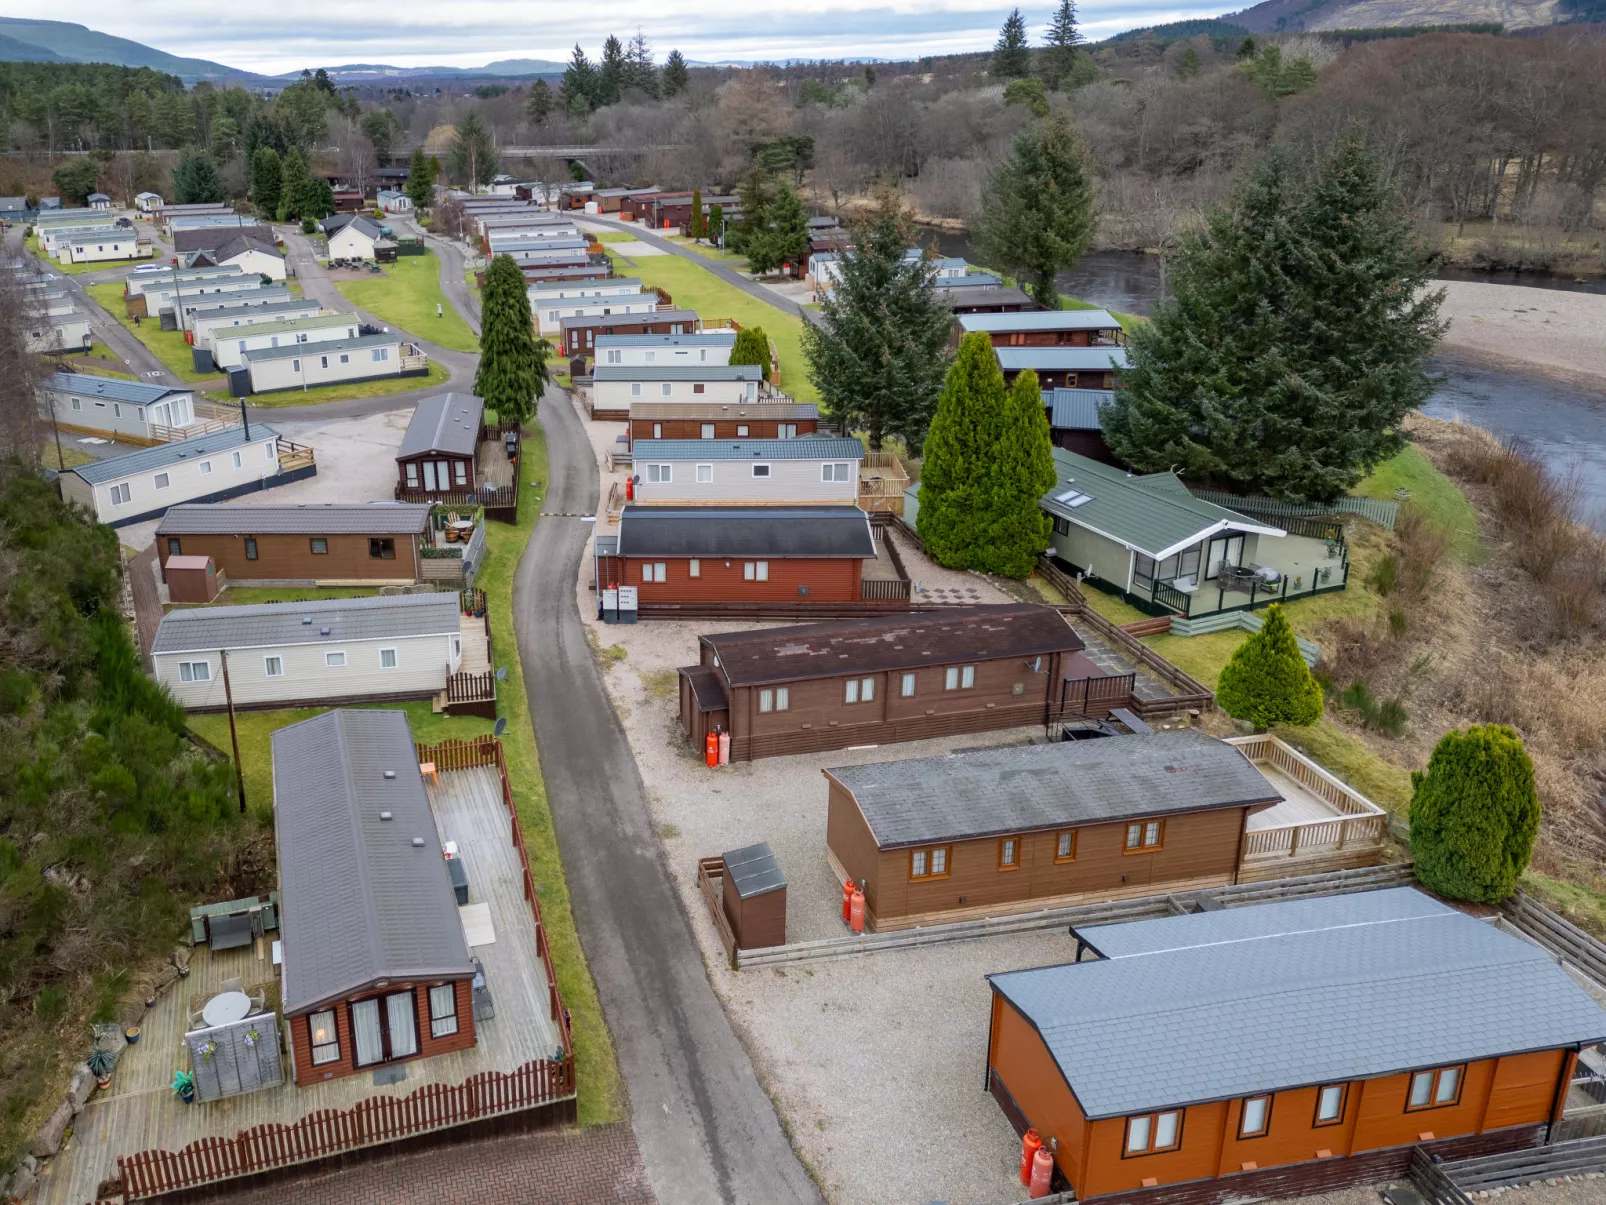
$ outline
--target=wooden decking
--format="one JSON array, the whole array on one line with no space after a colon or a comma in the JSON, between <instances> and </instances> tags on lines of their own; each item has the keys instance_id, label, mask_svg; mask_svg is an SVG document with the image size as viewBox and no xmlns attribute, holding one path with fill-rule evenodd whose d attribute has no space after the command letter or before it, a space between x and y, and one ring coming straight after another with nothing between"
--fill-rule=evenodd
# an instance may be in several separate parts
<instances>
[{"instance_id":1,"label":"wooden decking","mask_svg":"<svg viewBox=\"0 0 1606 1205\"><path fill-rule=\"evenodd\" d=\"M226 978L239 976L248 990L260 985L276 1000L278 970L272 965L268 945L216 954L197 948L190 974L145 1014L141 1042L123 1052L108 1093L97 1093L76 1121L71 1148L45 1165L37 1199L41 1205L84 1205L95 1200L98 1184L118 1174L117 1158L151 1150L178 1151L201 1138L227 1138L264 1123L293 1123L320 1109L347 1110L375 1097L405 1097L427 1084L455 1085L486 1071L512 1072L532 1062L559 1054L562 1044L531 909L523 894L523 866L514 843L497 767L492 765L439 773L439 785L426 785L442 839L457 842L469 878L470 908L487 904L495 941L470 947L483 965L496 1016L477 1023L477 1044L473 1049L403 1063L407 1078L398 1084L377 1087L370 1072L304 1087L289 1084L204 1105L183 1105L169 1090L174 1071L183 1066L184 1008L216 992Z\"/></svg>"},{"instance_id":2,"label":"wooden decking","mask_svg":"<svg viewBox=\"0 0 1606 1205\"><path fill-rule=\"evenodd\" d=\"M1388 835L1388 817L1383 809L1274 736L1260 735L1230 739L1284 798L1282 802L1250 816L1245 834L1240 882L1289 875L1292 861L1306 874L1314 863L1324 870L1373 865L1381 860Z\"/></svg>"}]
</instances>

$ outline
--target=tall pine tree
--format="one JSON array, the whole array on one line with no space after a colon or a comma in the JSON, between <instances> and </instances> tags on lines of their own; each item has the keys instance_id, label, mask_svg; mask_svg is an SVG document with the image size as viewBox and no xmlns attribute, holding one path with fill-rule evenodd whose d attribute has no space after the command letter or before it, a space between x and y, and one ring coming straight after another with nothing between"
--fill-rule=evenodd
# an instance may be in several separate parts
<instances>
[{"instance_id":1,"label":"tall pine tree","mask_svg":"<svg viewBox=\"0 0 1606 1205\"><path fill-rule=\"evenodd\" d=\"M596 70L577 42L563 75L560 90L564 111L571 117L583 117L596 106L597 77Z\"/></svg>"},{"instance_id":2,"label":"tall pine tree","mask_svg":"<svg viewBox=\"0 0 1606 1205\"><path fill-rule=\"evenodd\" d=\"M1094 200L1082 147L1066 116L1057 114L1017 135L1010 156L993 169L976 235L987 264L1017 273L1038 303L1053 310L1061 304L1054 277L1077 261L1087 249L1095 227Z\"/></svg>"},{"instance_id":3,"label":"tall pine tree","mask_svg":"<svg viewBox=\"0 0 1606 1205\"><path fill-rule=\"evenodd\" d=\"M492 134L477 111L471 108L457 123L450 149L452 174L472 189L490 182L499 171L499 163Z\"/></svg>"},{"instance_id":4,"label":"tall pine tree","mask_svg":"<svg viewBox=\"0 0 1606 1205\"><path fill-rule=\"evenodd\" d=\"M306 161L299 149L291 148L282 158L277 220L282 221L298 221L302 217L301 206L306 199L311 180Z\"/></svg>"},{"instance_id":5,"label":"tall pine tree","mask_svg":"<svg viewBox=\"0 0 1606 1205\"><path fill-rule=\"evenodd\" d=\"M503 418L517 418L521 423L534 414L537 400L543 396L548 379L546 344L535 336L526 284L521 270L509 255L496 255L487 269L482 301L481 354L473 391Z\"/></svg>"},{"instance_id":6,"label":"tall pine tree","mask_svg":"<svg viewBox=\"0 0 1606 1205\"><path fill-rule=\"evenodd\" d=\"M259 215L270 221L277 220L280 198L282 167L279 153L271 145L257 148L251 159L251 197Z\"/></svg>"},{"instance_id":7,"label":"tall pine tree","mask_svg":"<svg viewBox=\"0 0 1606 1205\"><path fill-rule=\"evenodd\" d=\"M178 204L221 202L226 199L227 192L215 163L206 152L192 152L182 155L173 172L174 195Z\"/></svg>"},{"instance_id":8,"label":"tall pine tree","mask_svg":"<svg viewBox=\"0 0 1606 1205\"><path fill-rule=\"evenodd\" d=\"M1060 89L1073 70L1079 47L1083 41L1079 30L1075 0L1062 0L1051 21L1040 61L1042 77L1050 89Z\"/></svg>"},{"instance_id":9,"label":"tall pine tree","mask_svg":"<svg viewBox=\"0 0 1606 1205\"><path fill-rule=\"evenodd\" d=\"M537 79L530 92L526 107L526 115L531 124L539 127L544 126L551 112L552 102L551 90L544 79Z\"/></svg>"},{"instance_id":10,"label":"tall pine tree","mask_svg":"<svg viewBox=\"0 0 1606 1205\"><path fill-rule=\"evenodd\" d=\"M1026 26L1021 11L1017 8L1012 10L1002 27L992 55L990 71L993 77L1006 80L1025 77L1031 72L1031 54L1028 44Z\"/></svg>"},{"instance_id":11,"label":"tall pine tree","mask_svg":"<svg viewBox=\"0 0 1606 1205\"><path fill-rule=\"evenodd\" d=\"M748 225L744 213L744 233L743 248L748 257L750 271L758 275L774 272L789 264L797 264L808 249L807 213L799 196L791 187L783 183L777 189L771 202L763 212L759 226Z\"/></svg>"},{"instance_id":12,"label":"tall pine tree","mask_svg":"<svg viewBox=\"0 0 1606 1205\"><path fill-rule=\"evenodd\" d=\"M926 258L904 258L912 238L912 224L896 193L884 184L877 189L875 209L855 230L853 244L838 256L839 280L821 303L819 319L802 324L803 346L811 378L820 393L827 415L853 429L866 429L872 450L880 450L886 436L902 437L913 455L919 455L948 363L952 314L935 292L933 269Z\"/></svg>"},{"instance_id":13,"label":"tall pine tree","mask_svg":"<svg viewBox=\"0 0 1606 1205\"><path fill-rule=\"evenodd\" d=\"M666 99L674 97L685 91L689 81L689 71L685 60L679 49L673 49L668 56L662 74L662 94Z\"/></svg>"},{"instance_id":14,"label":"tall pine tree","mask_svg":"<svg viewBox=\"0 0 1606 1205\"><path fill-rule=\"evenodd\" d=\"M1404 446L1399 423L1431 393L1424 362L1443 329L1437 318L1442 292L1432 291L1429 259L1410 222L1396 211L1360 143L1345 140L1306 183L1294 180L1286 157L1274 154L1261 163L1229 207L1211 214L1203 231L1185 238L1171 272L1173 296L1156 307L1151 322L1134 332L1124 387L1102 414L1105 438L1117 456L1143 472L1184 466L1196 481L1211 479L1238 491L1262 493L1295 503L1330 501Z\"/></svg>"},{"instance_id":15,"label":"tall pine tree","mask_svg":"<svg viewBox=\"0 0 1606 1205\"><path fill-rule=\"evenodd\" d=\"M434 192L434 176L428 160L422 147L416 147L412 153L408 176L403 189L417 210L422 211L432 204Z\"/></svg>"},{"instance_id":16,"label":"tall pine tree","mask_svg":"<svg viewBox=\"0 0 1606 1205\"><path fill-rule=\"evenodd\" d=\"M615 35L609 35L605 41L597 73L593 99L596 109L618 103L628 82L629 66L624 46Z\"/></svg>"}]
</instances>

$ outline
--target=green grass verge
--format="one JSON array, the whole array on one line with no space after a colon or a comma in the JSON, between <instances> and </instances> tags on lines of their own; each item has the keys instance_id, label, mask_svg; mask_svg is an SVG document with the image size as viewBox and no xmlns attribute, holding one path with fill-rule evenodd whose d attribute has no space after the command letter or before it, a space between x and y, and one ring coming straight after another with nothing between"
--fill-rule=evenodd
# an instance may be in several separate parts
<instances>
[{"instance_id":1,"label":"green grass verge","mask_svg":"<svg viewBox=\"0 0 1606 1205\"><path fill-rule=\"evenodd\" d=\"M1118 311L1109 310L1112 316L1120 323L1124 330L1130 331L1148 321L1145 317ZM1061 294L1061 308L1068 310L1081 310L1106 309L1106 307Z\"/></svg>"},{"instance_id":2,"label":"green grass verge","mask_svg":"<svg viewBox=\"0 0 1606 1205\"><path fill-rule=\"evenodd\" d=\"M287 390L251 395L249 402L253 407L276 408L289 408L323 402L380 396L423 388L445 381L449 375L449 370L439 363L431 360L426 375L385 378L378 380L359 381L311 388L306 390Z\"/></svg>"},{"instance_id":3,"label":"green grass verge","mask_svg":"<svg viewBox=\"0 0 1606 1205\"><path fill-rule=\"evenodd\" d=\"M382 274L366 278L337 281L336 286L340 293L362 309L409 333L448 349L461 352L478 352L478 339L446 298L440 286L440 260L432 251L420 256L406 256L387 266Z\"/></svg>"},{"instance_id":4,"label":"green grass verge","mask_svg":"<svg viewBox=\"0 0 1606 1205\"><path fill-rule=\"evenodd\" d=\"M1408 445L1401 453L1380 465L1351 492L1364 497L1389 500L1395 499L1397 490L1408 490L1411 503L1420 508L1430 520L1450 533L1453 549L1458 557L1469 564L1477 561L1480 551L1480 526L1472 505L1456 485L1436 469L1416 447Z\"/></svg>"},{"instance_id":5,"label":"green grass verge","mask_svg":"<svg viewBox=\"0 0 1606 1205\"><path fill-rule=\"evenodd\" d=\"M819 394L808 378L801 340L802 320L746 293L718 277L693 260L676 255L646 256L634 259L615 254L616 263L630 266L627 275L638 277L647 285L661 287L669 293L678 307L697 311L705 319L719 317L732 318L743 326L761 326L777 347L782 377L781 390L801 402L819 402Z\"/></svg>"},{"instance_id":6,"label":"green grass verge","mask_svg":"<svg viewBox=\"0 0 1606 1205\"><path fill-rule=\"evenodd\" d=\"M67 437L58 445L53 438L43 441L41 448L41 464L46 468L62 471L90 463L97 459L78 448L72 446Z\"/></svg>"},{"instance_id":7,"label":"green grass verge","mask_svg":"<svg viewBox=\"0 0 1606 1205\"><path fill-rule=\"evenodd\" d=\"M133 267L146 260L123 260L82 263L65 263L46 255L39 248L36 234L29 234L25 240L27 250L37 255L46 266L45 270L66 275L80 275L124 267Z\"/></svg>"},{"instance_id":8,"label":"green grass verge","mask_svg":"<svg viewBox=\"0 0 1606 1205\"><path fill-rule=\"evenodd\" d=\"M89 351L73 353L69 358L75 372L125 379L137 379L118 354L102 343L93 342Z\"/></svg>"},{"instance_id":9,"label":"green grass verge","mask_svg":"<svg viewBox=\"0 0 1606 1205\"><path fill-rule=\"evenodd\" d=\"M319 599L333 599L372 596L378 592L370 587L239 587L230 585L224 590L214 605L225 606L251 605L276 602L292 602Z\"/></svg>"},{"instance_id":10,"label":"green grass verge","mask_svg":"<svg viewBox=\"0 0 1606 1205\"><path fill-rule=\"evenodd\" d=\"M125 315L122 282L112 281L85 286L85 292L159 359L168 369L185 382L220 388L226 388L226 379L214 373L199 373L193 367L192 348L185 342L184 331L161 331L159 321L154 317L144 320L136 326L133 319Z\"/></svg>"},{"instance_id":11,"label":"green grass verge","mask_svg":"<svg viewBox=\"0 0 1606 1205\"><path fill-rule=\"evenodd\" d=\"M1531 869L1523 875L1522 885L1544 903L1598 936L1606 932L1606 883L1597 864L1579 863L1566 867L1568 873L1575 874L1579 881L1561 880Z\"/></svg>"}]
</instances>

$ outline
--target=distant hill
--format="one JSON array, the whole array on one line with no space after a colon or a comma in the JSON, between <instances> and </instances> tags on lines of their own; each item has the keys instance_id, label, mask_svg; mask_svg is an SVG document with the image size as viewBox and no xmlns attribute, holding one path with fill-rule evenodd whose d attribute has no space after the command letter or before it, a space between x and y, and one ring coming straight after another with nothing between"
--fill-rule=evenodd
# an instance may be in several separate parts
<instances>
[{"instance_id":1,"label":"distant hill","mask_svg":"<svg viewBox=\"0 0 1606 1205\"><path fill-rule=\"evenodd\" d=\"M400 67L390 65L358 63L323 67L336 85L355 85L381 83L387 80L407 80L427 78L470 78L557 75L564 71L565 64L548 60L526 59L499 60L478 68L442 66ZM300 69L274 77L277 81L290 82L300 79Z\"/></svg>"},{"instance_id":2,"label":"distant hill","mask_svg":"<svg viewBox=\"0 0 1606 1205\"><path fill-rule=\"evenodd\" d=\"M1268 0L1237 13L1225 14L1224 19L1256 33L1264 33L1483 23L1501 23L1507 30L1548 26L1574 19L1577 10L1565 0Z\"/></svg>"},{"instance_id":3,"label":"distant hill","mask_svg":"<svg viewBox=\"0 0 1606 1205\"><path fill-rule=\"evenodd\" d=\"M179 57L130 40L109 35L72 23L0 17L0 58L9 61L44 61L97 62L129 67L145 67L179 76L189 85L203 79L214 81L255 81L263 78L210 61ZM13 53L13 47L21 47L23 52Z\"/></svg>"},{"instance_id":4,"label":"distant hill","mask_svg":"<svg viewBox=\"0 0 1606 1205\"><path fill-rule=\"evenodd\" d=\"M1221 18L1193 19L1124 31L1107 39L1107 43L1116 43L1150 39L1165 42L1175 41L1194 37L1202 34L1214 37L1242 37L1251 31L1246 27Z\"/></svg>"}]
</instances>

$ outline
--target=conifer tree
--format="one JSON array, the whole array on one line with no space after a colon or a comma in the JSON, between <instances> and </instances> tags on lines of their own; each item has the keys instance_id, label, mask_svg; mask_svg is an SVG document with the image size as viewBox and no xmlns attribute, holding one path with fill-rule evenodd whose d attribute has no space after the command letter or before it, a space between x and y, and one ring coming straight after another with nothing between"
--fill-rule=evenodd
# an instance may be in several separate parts
<instances>
[{"instance_id":1,"label":"conifer tree","mask_svg":"<svg viewBox=\"0 0 1606 1205\"><path fill-rule=\"evenodd\" d=\"M210 202L222 202L228 195L215 163L208 154L200 151L183 154L173 171L173 180L176 203L182 204Z\"/></svg>"},{"instance_id":2,"label":"conifer tree","mask_svg":"<svg viewBox=\"0 0 1606 1205\"><path fill-rule=\"evenodd\" d=\"M282 158L277 217L279 221L297 221L302 217L301 207L307 196L307 191L311 181L306 161L298 148L291 148Z\"/></svg>"},{"instance_id":3,"label":"conifer tree","mask_svg":"<svg viewBox=\"0 0 1606 1205\"><path fill-rule=\"evenodd\" d=\"M596 84L592 98L595 108L602 108L619 102L628 79L629 67L624 46L615 35L609 35L605 41L596 76Z\"/></svg>"},{"instance_id":4,"label":"conifer tree","mask_svg":"<svg viewBox=\"0 0 1606 1205\"><path fill-rule=\"evenodd\" d=\"M692 198L689 222L688 236L694 240L700 240L704 238L707 232L706 219L702 204L702 195L700 189L694 189Z\"/></svg>"},{"instance_id":5,"label":"conifer tree","mask_svg":"<svg viewBox=\"0 0 1606 1205\"><path fill-rule=\"evenodd\" d=\"M1106 439L1117 456L1141 472L1184 467L1195 480L1213 479L1235 489L1298 503L1329 501L1404 446L1399 423L1431 393L1424 362L1443 329L1437 317L1443 294L1432 289L1430 260L1410 221L1396 211L1362 145L1346 139L1307 184L1294 181L1288 159L1274 154L1262 162L1228 208L1211 214L1203 231L1185 238L1171 271L1173 293L1132 336L1124 385L1101 416Z\"/></svg>"},{"instance_id":6,"label":"conifer tree","mask_svg":"<svg viewBox=\"0 0 1606 1205\"><path fill-rule=\"evenodd\" d=\"M302 188L297 210L303 221L319 221L335 212L332 187L326 178L310 176Z\"/></svg>"},{"instance_id":7,"label":"conifer tree","mask_svg":"<svg viewBox=\"0 0 1606 1205\"><path fill-rule=\"evenodd\" d=\"M1080 143L1066 116L1057 114L1017 135L1010 156L997 166L990 177L982 217L975 234L987 263L1017 273L1039 304L1054 310L1061 304L1054 277L1077 261L1088 248L1096 224L1092 188Z\"/></svg>"},{"instance_id":8,"label":"conifer tree","mask_svg":"<svg viewBox=\"0 0 1606 1205\"><path fill-rule=\"evenodd\" d=\"M1060 89L1071 74L1083 39L1079 30L1075 0L1061 0L1051 21L1040 63L1044 81L1050 89Z\"/></svg>"},{"instance_id":9,"label":"conifer tree","mask_svg":"<svg viewBox=\"0 0 1606 1205\"><path fill-rule=\"evenodd\" d=\"M652 56L650 45L639 26L626 51L625 86L640 91L650 99L657 100L660 95L660 84L659 73Z\"/></svg>"},{"instance_id":10,"label":"conifer tree","mask_svg":"<svg viewBox=\"0 0 1606 1205\"><path fill-rule=\"evenodd\" d=\"M755 365L761 367L765 380L769 379L772 369L768 337L763 328L750 326L742 328L738 333L730 355L729 365Z\"/></svg>"},{"instance_id":11,"label":"conifer tree","mask_svg":"<svg viewBox=\"0 0 1606 1205\"><path fill-rule=\"evenodd\" d=\"M912 224L896 193L885 184L876 190L874 210L855 226L852 245L838 256L839 280L820 305L820 319L802 324L802 339L811 379L820 392L826 414L852 429L866 429L872 450L880 450L887 435L903 438L913 455L919 455L950 358L948 342L953 316L935 291L933 270L927 258L904 258L912 240Z\"/></svg>"},{"instance_id":12,"label":"conifer tree","mask_svg":"<svg viewBox=\"0 0 1606 1205\"><path fill-rule=\"evenodd\" d=\"M470 109L457 123L450 151L452 174L472 189L490 182L500 169L493 136L476 109Z\"/></svg>"},{"instance_id":13,"label":"conifer tree","mask_svg":"<svg viewBox=\"0 0 1606 1205\"><path fill-rule=\"evenodd\" d=\"M537 127L544 126L551 111L552 103L552 95L551 90L544 79L537 79L531 90L526 106L526 115L529 121Z\"/></svg>"},{"instance_id":14,"label":"conifer tree","mask_svg":"<svg viewBox=\"0 0 1606 1205\"><path fill-rule=\"evenodd\" d=\"M583 117L596 107L597 76L596 70L577 42L563 75L560 90L564 111L571 117Z\"/></svg>"},{"instance_id":15,"label":"conifer tree","mask_svg":"<svg viewBox=\"0 0 1606 1205\"><path fill-rule=\"evenodd\" d=\"M674 97L685 91L689 81L689 73L686 61L678 49L673 49L668 56L662 74L662 93L666 99Z\"/></svg>"},{"instance_id":16,"label":"conifer tree","mask_svg":"<svg viewBox=\"0 0 1606 1205\"><path fill-rule=\"evenodd\" d=\"M979 559L992 533L990 497L993 480L989 465L1002 440L1008 408L1007 391L989 335L973 331L964 336L944 382L924 447L917 528L927 554L939 564L958 569L980 568Z\"/></svg>"},{"instance_id":17,"label":"conifer tree","mask_svg":"<svg viewBox=\"0 0 1606 1205\"><path fill-rule=\"evenodd\" d=\"M1025 22L1020 10L1016 8L1012 10L1002 27L992 55L990 72L993 77L1006 80L1025 77L1031 71L1031 54L1029 49Z\"/></svg>"},{"instance_id":18,"label":"conifer tree","mask_svg":"<svg viewBox=\"0 0 1606 1205\"><path fill-rule=\"evenodd\" d=\"M1227 714L1265 728L1278 724L1309 726L1322 716L1323 692L1304 660L1281 604L1273 604L1266 611L1262 628L1243 642L1218 677L1217 701Z\"/></svg>"},{"instance_id":19,"label":"conifer tree","mask_svg":"<svg viewBox=\"0 0 1606 1205\"><path fill-rule=\"evenodd\" d=\"M743 248L748 258L750 270L759 276L773 272L788 264L798 262L808 249L807 214L800 197L789 185L783 183L776 190L773 199L763 212L760 221L756 226L749 223L744 213L744 229Z\"/></svg>"},{"instance_id":20,"label":"conifer tree","mask_svg":"<svg viewBox=\"0 0 1606 1205\"><path fill-rule=\"evenodd\" d=\"M989 497L992 528L979 559L982 570L1021 580L1029 576L1052 537L1052 518L1039 503L1057 481L1050 428L1036 372L1028 370L1019 374L1009 388L1002 433L993 455L988 462L992 479Z\"/></svg>"},{"instance_id":21,"label":"conifer tree","mask_svg":"<svg viewBox=\"0 0 1606 1205\"><path fill-rule=\"evenodd\" d=\"M1492 904L1510 897L1528 864L1541 817L1533 766L1515 729L1491 724L1447 732L1433 751L1426 773L1414 772L1409 816L1411 848L1417 878L1431 890L1449 898Z\"/></svg>"},{"instance_id":22,"label":"conifer tree","mask_svg":"<svg viewBox=\"0 0 1606 1205\"><path fill-rule=\"evenodd\" d=\"M481 354L473 391L501 416L526 421L535 411L537 400L543 395L548 378L545 342L536 338L523 273L511 257L505 254L494 257L487 271L482 301Z\"/></svg>"},{"instance_id":23,"label":"conifer tree","mask_svg":"<svg viewBox=\"0 0 1606 1205\"><path fill-rule=\"evenodd\" d=\"M725 223L723 206L719 204L714 204L707 215L705 232L708 241L717 245L724 234L725 228Z\"/></svg>"},{"instance_id":24,"label":"conifer tree","mask_svg":"<svg viewBox=\"0 0 1606 1205\"><path fill-rule=\"evenodd\" d=\"M434 187L434 176L430 169L429 162L421 146L412 152L408 176L403 189L417 210L421 211L429 207L433 201Z\"/></svg>"},{"instance_id":25,"label":"conifer tree","mask_svg":"<svg viewBox=\"0 0 1606 1205\"><path fill-rule=\"evenodd\" d=\"M270 145L257 148L251 159L251 177L250 184L252 199L259 215L270 221L276 220L278 215L281 185L282 166L278 152Z\"/></svg>"}]
</instances>

